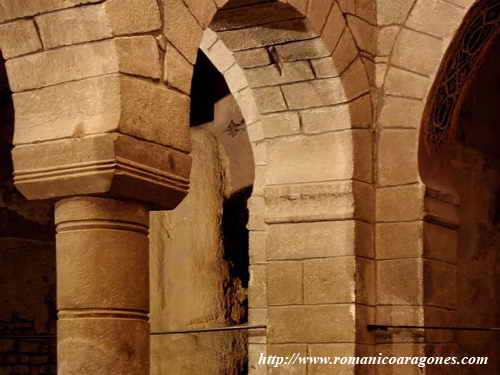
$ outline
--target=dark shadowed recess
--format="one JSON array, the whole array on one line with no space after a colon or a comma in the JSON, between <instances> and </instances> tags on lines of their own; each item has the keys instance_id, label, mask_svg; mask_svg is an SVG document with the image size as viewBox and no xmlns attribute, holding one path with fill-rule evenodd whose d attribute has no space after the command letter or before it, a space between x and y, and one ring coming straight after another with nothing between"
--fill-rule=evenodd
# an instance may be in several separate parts
<instances>
[{"instance_id":1,"label":"dark shadowed recess","mask_svg":"<svg viewBox=\"0 0 500 375\"><path fill-rule=\"evenodd\" d=\"M214 120L214 106L217 101L230 94L230 91L223 76L200 49L199 49L196 64L194 69L191 93L191 119L190 124L192 127L204 124Z\"/></svg>"}]
</instances>

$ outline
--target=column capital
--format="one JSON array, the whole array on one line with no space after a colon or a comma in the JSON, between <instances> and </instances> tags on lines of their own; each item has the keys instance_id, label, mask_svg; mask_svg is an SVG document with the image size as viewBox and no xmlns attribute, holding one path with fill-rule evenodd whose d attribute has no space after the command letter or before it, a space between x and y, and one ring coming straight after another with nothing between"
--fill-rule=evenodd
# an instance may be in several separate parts
<instances>
[{"instance_id":1,"label":"column capital","mask_svg":"<svg viewBox=\"0 0 500 375\"><path fill-rule=\"evenodd\" d=\"M28 200L51 200L74 196L91 195L142 202L153 208L170 209L175 208L188 192L191 161L190 153L115 132L76 138L71 138L16 146L13 151L14 171L14 182L17 188Z\"/></svg>"}]
</instances>

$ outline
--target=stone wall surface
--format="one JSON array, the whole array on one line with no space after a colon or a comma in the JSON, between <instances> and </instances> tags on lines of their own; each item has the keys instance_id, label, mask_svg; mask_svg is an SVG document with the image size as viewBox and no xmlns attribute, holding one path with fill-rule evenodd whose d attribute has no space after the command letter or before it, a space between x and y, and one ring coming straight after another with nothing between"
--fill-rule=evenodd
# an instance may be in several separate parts
<instances>
[{"instance_id":1,"label":"stone wall surface","mask_svg":"<svg viewBox=\"0 0 500 375\"><path fill-rule=\"evenodd\" d=\"M208 130L194 128L192 132L193 148L193 171L191 177L191 193L174 212L151 213L151 330L175 330L220 327L242 323L246 316L244 309L246 294L240 280L231 278L229 265L225 259L222 232L224 189L224 166L220 159L219 146L215 138ZM152 338L152 374L193 374L202 366L205 374L241 374L246 358L246 335L239 333L218 333L159 336ZM247 252L245 247L236 251Z\"/></svg>"}]
</instances>

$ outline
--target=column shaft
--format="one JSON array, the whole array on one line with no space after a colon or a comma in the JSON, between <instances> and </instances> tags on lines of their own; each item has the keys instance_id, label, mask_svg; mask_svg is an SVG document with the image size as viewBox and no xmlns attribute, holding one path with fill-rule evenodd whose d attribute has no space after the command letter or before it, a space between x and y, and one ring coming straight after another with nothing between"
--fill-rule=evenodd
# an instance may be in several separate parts
<instances>
[{"instance_id":1,"label":"column shaft","mask_svg":"<svg viewBox=\"0 0 500 375\"><path fill-rule=\"evenodd\" d=\"M104 198L79 197L62 200L56 204L57 247L58 321L58 373L62 375L147 375L149 371L149 324L148 319L149 303L148 214L143 205Z\"/></svg>"}]
</instances>

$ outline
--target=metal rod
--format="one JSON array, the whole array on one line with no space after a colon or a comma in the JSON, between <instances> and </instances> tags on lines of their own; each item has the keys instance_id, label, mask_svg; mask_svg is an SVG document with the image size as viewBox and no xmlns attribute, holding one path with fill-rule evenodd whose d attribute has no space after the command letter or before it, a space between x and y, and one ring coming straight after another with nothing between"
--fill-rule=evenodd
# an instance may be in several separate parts
<instances>
[{"instance_id":1,"label":"metal rod","mask_svg":"<svg viewBox=\"0 0 500 375\"><path fill-rule=\"evenodd\" d=\"M268 327L265 325L256 325L252 326L246 325L241 326L224 327L214 328L198 329L186 330L164 331L154 331L149 334L152 335L164 335L177 334L200 333L214 332L223 331L247 330L258 329L264 329Z\"/></svg>"},{"instance_id":2,"label":"metal rod","mask_svg":"<svg viewBox=\"0 0 500 375\"><path fill-rule=\"evenodd\" d=\"M178 334L201 333L213 332L228 331L245 330L260 329L264 329L268 327L265 325L256 325L252 326L248 325L244 325L240 326L223 327L215 328L198 329L184 330L162 331L153 331L149 334L153 336L164 335ZM7 335L5 336L0 336L0 340L12 340L16 339L31 340L38 340L55 339L56 335L25 336L21 335Z\"/></svg>"},{"instance_id":3,"label":"metal rod","mask_svg":"<svg viewBox=\"0 0 500 375\"><path fill-rule=\"evenodd\" d=\"M500 328L482 328L460 327L456 327L434 326L423 326L401 325L368 325L368 331L386 331L389 329L417 329L440 330L445 330L466 331L500 331Z\"/></svg>"}]
</instances>

